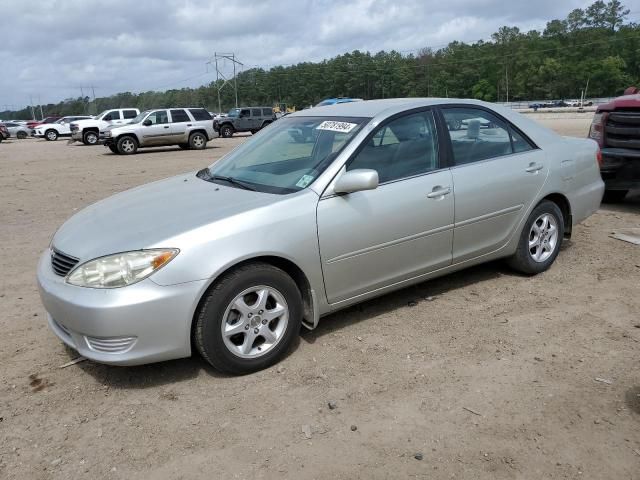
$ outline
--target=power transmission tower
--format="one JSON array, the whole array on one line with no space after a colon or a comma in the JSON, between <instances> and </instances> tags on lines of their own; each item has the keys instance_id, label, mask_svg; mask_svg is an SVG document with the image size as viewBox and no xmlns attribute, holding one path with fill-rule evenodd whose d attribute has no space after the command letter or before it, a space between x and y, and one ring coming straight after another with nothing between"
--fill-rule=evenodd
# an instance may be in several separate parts
<instances>
[{"instance_id":1,"label":"power transmission tower","mask_svg":"<svg viewBox=\"0 0 640 480\"><path fill-rule=\"evenodd\" d=\"M222 53L214 52L214 58L207 63L207 65L214 63L216 71L216 84L218 100L218 112L222 113L221 102L221 92L224 87L232 81L225 75L220 66L219 61L223 62L227 60L231 61L233 66L233 85L235 96L235 106L238 107L237 73L237 65L243 67L244 65L237 60L234 53ZM219 85L221 78L224 82L220 85Z\"/></svg>"}]
</instances>

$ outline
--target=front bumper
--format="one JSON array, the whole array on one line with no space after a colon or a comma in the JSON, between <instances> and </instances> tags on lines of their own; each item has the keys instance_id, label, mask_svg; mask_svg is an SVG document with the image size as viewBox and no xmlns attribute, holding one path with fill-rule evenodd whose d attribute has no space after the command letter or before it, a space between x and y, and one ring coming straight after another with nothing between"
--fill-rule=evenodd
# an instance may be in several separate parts
<instances>
[{"instance_id":1,"label":"front bumper","mask_svg":"<svg viewBox=\"0 0 640 480\"><path fill-rule=\"evenodd\" d=\"M49 249L43 253L38 264L37 279L42 302L47 312L49 327L62 341L85 357L100 363L119 365L137 365L191 356L190 333L193 315L206 281L197 281L168 286L160 286L148 278L136 284L117 289L98 289L78 287L65 283L64 278L57 275L52 270Z\"/></svg>"},{"instance_id":2,"label":"front bumper","mask_svg":"<svg viewBox=\"0 0 640 480\"><path fill-rule=\"evenodd\" d=\"M626 148L612 148L606 147L602 149L602 164L600 168L602 178L605 183L606 190L627 190L640 187L640 151Z\"/></svg>"}]
</instances>

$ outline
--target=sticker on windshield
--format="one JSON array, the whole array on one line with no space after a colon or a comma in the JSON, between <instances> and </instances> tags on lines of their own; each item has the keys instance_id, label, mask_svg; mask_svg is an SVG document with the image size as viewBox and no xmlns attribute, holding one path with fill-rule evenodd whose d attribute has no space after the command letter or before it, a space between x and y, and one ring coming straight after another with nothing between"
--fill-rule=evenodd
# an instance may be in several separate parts
<instances>
[{"instance_id":1,"label":"sticker on windshield","mask_svg":"<svg viewBox=\"0 0 640 480\"><path fill-rule=\"evenodd\" d=\"M358 124L353 123L334 121L325 121L315 128L319 130L324 130L340 132L347 133L354 129Z\"/></svg>"},{"instance_id":2,"label":"sticker on windshield","mask_svg":"<svg viewBox=\"0 0 640 480\"><path fill-rule=\"evenodd\" d=\"M313 181L314 177L310 175L303 175L300 179L295 185L301 188L305 188Z\"/></svg>"}]
</instances>

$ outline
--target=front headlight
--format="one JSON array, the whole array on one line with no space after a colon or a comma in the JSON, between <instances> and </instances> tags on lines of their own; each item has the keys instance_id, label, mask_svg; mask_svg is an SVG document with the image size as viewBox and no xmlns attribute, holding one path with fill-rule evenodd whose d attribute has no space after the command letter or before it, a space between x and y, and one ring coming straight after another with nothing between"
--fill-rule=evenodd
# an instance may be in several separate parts
<instances>
[{"instance_id":1,"label":"front headlight","mask_svg":"<svg viewBox=\"0 0 640 480\"><path fill-rule=\"evenodd\" d=\"M109 130L104 132L103 132L106 137L110 137L112 136L112 132Z\"/></svg>"},{"instance_id":2,"label":"front headlight","mask_svg":"<svg viewBox=\"0 0 640 480\"><path fill-rule=\"evenodd\" d=\"M136 283L146 278L169 262L179 253L179 249L152 249L120 253L91 260L75 268L67 277L67 283L78 286L96 288L115 288L122 287Z\"/></svg>"}]
</instances>

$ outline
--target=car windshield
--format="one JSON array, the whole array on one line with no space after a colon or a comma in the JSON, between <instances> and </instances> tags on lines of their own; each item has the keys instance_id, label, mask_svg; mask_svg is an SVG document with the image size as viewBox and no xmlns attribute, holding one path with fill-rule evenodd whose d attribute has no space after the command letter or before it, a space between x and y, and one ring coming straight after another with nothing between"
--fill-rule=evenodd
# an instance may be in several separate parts
<instances>
[{"instance_id":1,"label":"car windshield","mask_svg":"<svg viewBox=\"0 0 640 480\"><path fill-rule=\"evenodd\" d=\"M111 110L106 110L102 112L94 117L94 118L100 120L98 119L102 119L102 118L106 113L110 111Z\"/></svg>"},{"instance_id":2,"label":"car windshield","mask_svg":"<svg viewBox=\"0 0 640 480\"><path fill-rule=\"evenodd\" d=\"M134 124L142 122L145 117L152 111L150 110L146 110L148 111L144 111L139 114L128 123L133 124Z\"/></svg>"},{"instance_id":3,"label":"car windshield","mask_svg":"<svg viewBox=\"0 0 640 480\"><path fill-rule=\"evenodd\" d=\"M229 111L227 115L229 117L238 117L240 112L240 109L238 108L234 108Z\"/></svg>"},{"instance_id":4,"label":"car windshield","mask_svg":"<svg viewBox=\"0 0 640 480\"><path fill-rule=\"evenodd\" d=\"M242 184L258 191L281 194L296 192L309 186L331 163L367 122L368 118L342 117L307 117L296 116L282 118L270 126L262 133L251 138L223 159L209 168L206 180L236 186Z\"/></svg>"}]
</instances>

